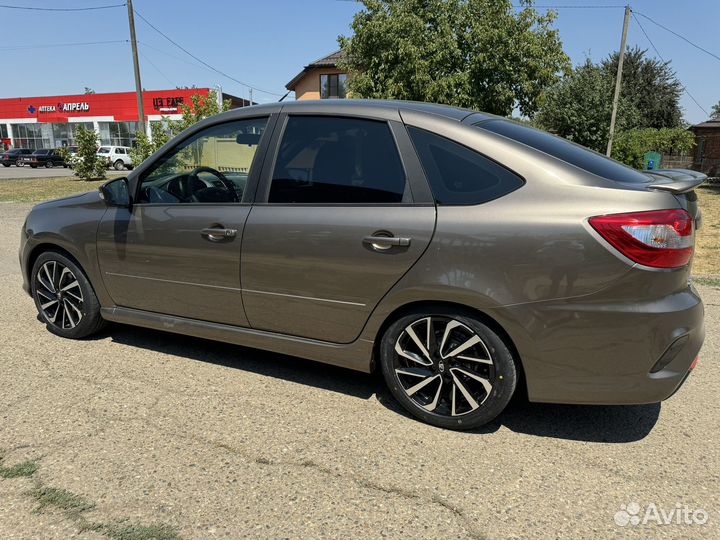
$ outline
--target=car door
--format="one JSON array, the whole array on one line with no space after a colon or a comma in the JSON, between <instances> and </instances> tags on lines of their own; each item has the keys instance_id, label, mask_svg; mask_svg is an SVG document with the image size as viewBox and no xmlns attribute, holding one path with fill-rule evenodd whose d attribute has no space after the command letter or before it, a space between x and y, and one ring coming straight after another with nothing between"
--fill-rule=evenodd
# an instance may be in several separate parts
<instances>
[{"instance_id":1,"label":"car door","mask_svg":"<svg viewBox=\"0 0 720 540\"><path fill-rule=\"evenodd\" d=\"M214 322L247 326L240 289L240 247L244 225L250 209L250 199L246 186L254 182L259 168L255 164L266 145L265 134L269 116L213 124L197 132L170 149L139 173L134 201L130 209L112 207L100 222L97 240L99 263L106 288L118 306Z\"/></svg>"},{"instance_id":2,"label":"car door","mask_svg":"<svg viewBox=\"0 0 720 540\"><path fill-rule=\"evenodd\" d=\"M253 328L339 343L347 343L356 339L372 311L379 301L419 258L429 244L435 225L435 208L423 174L403 126L397 121L324 115L284 115L279 119L274 152L268 152L257 199L245 226L241 267L243 301L249 322Z\"/></svg>"}]
</instances>

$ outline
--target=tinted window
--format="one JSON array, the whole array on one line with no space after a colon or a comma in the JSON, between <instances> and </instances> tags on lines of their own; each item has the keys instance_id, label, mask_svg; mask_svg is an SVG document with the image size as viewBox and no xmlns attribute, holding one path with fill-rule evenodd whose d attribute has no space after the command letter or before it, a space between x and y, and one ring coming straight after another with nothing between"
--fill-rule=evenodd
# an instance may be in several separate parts
<instances>
[{"instance_id":1,"label":"tinted window","mask_svg":"<svg viewBox=\"0 0 720 540\"><path fill-rule=\"evenodd\" d=\"M502 120L492 120L475 125L479 128L502 135L527 145L598 176L615 181L633 183L645 183L650 180L647 176L618 162L591 150L567 140L539 130Z\"/></svg>"},{"instance_id":2,"label":"tinted window","mask_svg":"<svg viewBox=\"0 0 720 540\"><path fill-rule=\"evenodd\" d=\"M384 122L360 119L300 116L289 118L285 129L274 169L269 197L269 203L403 203L405 190L405 177L400 158L388 124Z\"/></svg>"},{"instance_id":3,"label":"tinted window","mask_svg":"<svg viewBox=\"0 0 720 540\"><path fill-rule=\"evenodd\" d=\"M224 123L208 127L180 143L154 162L141 179L140 202L164 204L191 203L232 203L241 202L255 154L261 141L267 122L267 118L254 118Z\"/></svg>"},{"instance_id":4,"label":"tinted window","mask_svg":"<svg viewBox=\"0 0 720 540\"><path fill-rule=\"evenodd\" d=\"M410 135L429 181L437 203L445 205L470 205L483 203L500 197L522 186L524 182L521 178L504 167L468 148L443 137L418 128L408 127Z\"/></svg>"}]
</instances>

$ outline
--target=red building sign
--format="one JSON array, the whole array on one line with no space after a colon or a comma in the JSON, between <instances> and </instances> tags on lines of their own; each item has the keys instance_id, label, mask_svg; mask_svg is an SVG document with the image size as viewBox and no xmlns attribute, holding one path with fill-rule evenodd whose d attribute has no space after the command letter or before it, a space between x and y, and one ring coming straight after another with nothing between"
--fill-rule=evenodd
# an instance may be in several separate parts
<instances>
[{"instance_id":1,"label":"red building sign","mask_svg":"<svg viewBox=\"0 0 720 540\"><path fill-rule=\"evenodd\" d=\"M0 123L34 118L41 123L67 122L69 118L86 118L90 120L100 117L107 121L124 122L137 122L138 118L137 98L135 92L120 92L122 93L90 94L0 99ZM198 94L206 97L209 93L208 88L147 91L143 93L143 103L146 116L180 114L179 106L185 103L190 103L190 96Z\"/></svg>"}]
</instances>

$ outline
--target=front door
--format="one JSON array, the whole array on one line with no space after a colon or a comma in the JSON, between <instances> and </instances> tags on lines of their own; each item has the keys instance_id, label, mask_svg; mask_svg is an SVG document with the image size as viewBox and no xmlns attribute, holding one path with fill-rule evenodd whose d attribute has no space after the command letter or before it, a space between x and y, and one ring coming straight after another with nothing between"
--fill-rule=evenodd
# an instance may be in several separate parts
<instances>
[{"instance_id":1,"label":"front door","mask_svg":"<svg viewBox=\"0 0 720 540\"><path fill-rule=\"evenodd\" d=\"M101 222L98 232L98 256L103 280L116 305L159 313L228 324L247 326L240 288L240 250L244 225L250 210L246 188L254 173L254 158L262 140L268 118L264 117L216 124L199 131L162 156L148 169L141 173L136 200L130 209L110 209Z\"/></svg>"},{"instance_id":2,"label":"front door","mask_svg":"<svg viewBox=\"0 0 720 540\"><path fill-rule=\"evenodd\" d=\"M377 303L414 264L429 244L435 226L435 207L431 204L419 204L410 187L412 178L400 155L389 123L385 121L327 116L288 116L274 160L263 174L257 203L252 208L244 232L241 268L244 306L250 325L254 328L338 343L347 343L356 339Z\"/></svg>"}]
</instances>

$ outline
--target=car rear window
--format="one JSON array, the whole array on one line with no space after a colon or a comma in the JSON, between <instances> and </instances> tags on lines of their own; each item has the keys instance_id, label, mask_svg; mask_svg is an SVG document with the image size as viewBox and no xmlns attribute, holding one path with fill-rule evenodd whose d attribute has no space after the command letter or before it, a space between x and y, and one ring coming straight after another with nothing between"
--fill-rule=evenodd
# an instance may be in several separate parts
<instances>
[{"instance_id":1,"label":"car rear window","mask_svg":"<svg viewBox=\"0 0 720 540\"><path fill-rule=\"evenodd\" d=\"M433 192L436 202L442 205L472 205L484 203L507 194L522 186L525 181L516 174L479 153L451 140L419 128L408 126L409 133Z\"/></svg>"},{"instance_id":2,"label":"car rear window","mask_svg":"<svg viewBox=\"0 0 720 540\"><path fill-rule=\"evenodd\" d=\"M477 123L473 125L484 130L499 134L529 146L598 176L615 181L627 183L647 183L650 179L644 174L585 147L548 133L512 122L504 120L491 120Z\"/></svg>"}]
</instances>

